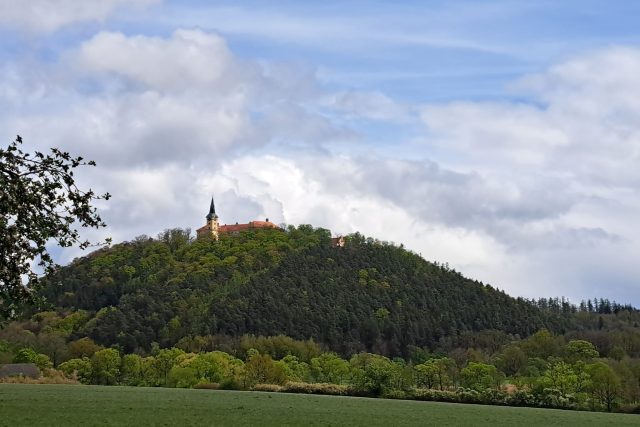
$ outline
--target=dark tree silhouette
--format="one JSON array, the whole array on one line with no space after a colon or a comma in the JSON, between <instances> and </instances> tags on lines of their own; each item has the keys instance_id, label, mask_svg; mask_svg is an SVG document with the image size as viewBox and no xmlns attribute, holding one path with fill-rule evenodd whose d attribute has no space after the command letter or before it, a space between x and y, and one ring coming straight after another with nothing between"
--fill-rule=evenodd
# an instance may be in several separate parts
<instances>
[{"instance_id":1,"label":"dark tree silhouette","mask_svg":"<svg viewBox=\"0 0 640 427\"><path fill-rule=\"evenodd\" d=\"M72 156L66 152L53 147L48 155L37 151L32 154L21 150L22 139L19 135L7 148L0 148L0 319L13 317L23 305L35 303L34 290L38 283L38 275L33 266L39 266L43 273L50 273L57 268L45 245L52 240L62 247L78 246L84 249L91 244L80 236L79 227L91 227L98 228L106 226L92 204L93 200L110 198L110 194L97 195L92 190L84 191L75 186L74 169L81 166L95 166L95 162Z\"/></svg>"}]
</instances>

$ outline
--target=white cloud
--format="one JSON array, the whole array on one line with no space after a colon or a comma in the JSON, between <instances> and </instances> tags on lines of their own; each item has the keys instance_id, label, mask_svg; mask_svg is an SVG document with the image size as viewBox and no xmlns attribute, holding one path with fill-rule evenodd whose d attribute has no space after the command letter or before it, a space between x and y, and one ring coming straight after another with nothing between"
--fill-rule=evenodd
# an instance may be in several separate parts
<instances>
[{"instance_id":1,"label":"white cloud","mask_svg":"<svg viewBox=\"0 0 640 427\"><path fill-rule=\"evenodd\" d=\"M25 29L37 32L51 32L70 24L89 21L103 21L119 8L124 7L144 7L162 1L159 0L25 0L0 0L0 24L18 29Z\"/></svg>"},{"instance_id":2,"label":"white cloud","mask_svg":"<svg viewBox=\"0 0 640 427\"><path fill-rule=\"evenodd\" d=\"M369 144L365 155L356 155L345 143L358 136L362 118L393 126L412 122L416 108L402 104L380 92L328 91L319 85L312 70L238 59L219 35L196 30L178 30L165 37L134 36L102 31L61 57L57 63L33 72L17 64L6 64L0 71L0 130L23 134L28 144L56 145L97 160L100 167L82 176L88 185L114 194L114 198L103 210L115 240L129 239L140 233L154 234L169 226L201 226L210 194L216 195L222 221L235 222L267 217L276 222L309 223L343 233L356 231L402 244L430 259L449 263L470 276L490 282L514 294L532 296L565 294L572 297L593 296L596 283L608 275L617 281L610 288L613 297L640 300L640 291L629 284L640 272L635 261L640 250L640 233L635 225L639 213L640 100L640 50L618 48L581 56L518 82L538 103L464 101L426 106L420 111L425 127L422 149L400 138L393 147L393 159Z\"/></svg>"},{"instance_id":3,"label":"white cloud","mask_svg":"<svg viewBox=\"0 0 640 427\"><path fill-rule=\"evenodd\" d=\"M177 30L168 38L137 36L128 37L121 33L102 32L82 44L76 62L90 72L103 72L112 73L159 90L179 89L183 90L193 87L211 86L220 89L224 89L223 78L231 71L237 73L239 69L233 71L234 60L225 42L221 37L198 30Z\"/></svg>"}]
</instances>

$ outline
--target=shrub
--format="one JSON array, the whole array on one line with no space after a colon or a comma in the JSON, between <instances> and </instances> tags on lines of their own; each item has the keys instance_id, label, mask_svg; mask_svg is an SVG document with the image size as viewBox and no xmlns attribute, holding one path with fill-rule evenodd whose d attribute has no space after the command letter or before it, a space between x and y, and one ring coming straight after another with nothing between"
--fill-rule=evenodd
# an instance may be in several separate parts
<instances>
[{"instance_id":1,"label":"shrub","mask_svg":"<svg viewBox=\"0 0 640 427\"><path fill-rule=\"evenodd\" d=\"M256 384L252 389L253 391L270 392L281 392L283 388L282 386L274 384Z\"/></svg>"},{"instance_id":2,"label":"shrub","mask_svg":"<svg viewBox=\"0 0 640 427\"><path fill-rule=\"evenodd\" d=\"M281 392L314 394L333 395L341 395L341 396L353 394L351 389L347 386L335 384L323 383L317 383L287 382L282 389Z\"/></svg>"},{"instance_id":3,"label":"shrub","mask_svg":"<svg viewBox=\"0 0 640 427\"><path fill-rule=\"evenodd\" d=\"M85 357L81 359L72 359L60 364L59 369L65 374L69 377L74 378L84 384L89 384L91 380L92 372L92 368L91 361Z\"/></svg>"},{"instance_id":4,"label":"shrub","mask_svg":"<svg viewBox=\"0 0 640 427\"><path fill-rule=\"evenodd\" d=\"M510 406L527 406L531 407L540 405L534 395L526 391L522 390L518 390L506 396L505 403Z\"/></svg>"},{"instance_id":5,"label":"shrub","mask_svg":"<svg viewBox=\"0 0 640 427\"><path fill-rule=\"evenodd\" d=\"M0 378L0 383L21 384L65 384L74 385L81 384L74 378L67 377L63 372L51 368L47 368L43 370L44 375L38 378L33 378L21 376L15 376Z\"/></svg>"}]
</instances>

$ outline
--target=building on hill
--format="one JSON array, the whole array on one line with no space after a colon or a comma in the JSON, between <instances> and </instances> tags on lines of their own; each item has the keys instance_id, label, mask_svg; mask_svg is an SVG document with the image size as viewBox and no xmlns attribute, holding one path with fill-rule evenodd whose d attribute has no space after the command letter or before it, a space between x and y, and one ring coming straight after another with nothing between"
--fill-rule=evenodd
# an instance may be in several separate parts
<instances>
[{"instance_id":1,"label":"building on hill","mask_svg":"<svg viewBox=\"0 0 640 427\"><path fill-rule=\"evenodd\" d=\"M197 237L199 238L207 236L211 236L215 240L219 239L220 234L237 234L242 231L256 229L281 229L275 223L270 222L268 218L264 221L252 221L248 223L240 224L239 223L228 225L220 225L215 209L214 199L212 197L209 212L206 217L206 224L196 230Z\"/></svg>"},{"instance_id":2,"label":"building on hill","mask_svg":"<svg viewBox=\"0 0 640 427\"><path fill-rule=\"evenodd\" d=\"M332 237L331 242L332 246L337 247L344 247L346 242L343 236Z\"/></svg>"}]
</instances>

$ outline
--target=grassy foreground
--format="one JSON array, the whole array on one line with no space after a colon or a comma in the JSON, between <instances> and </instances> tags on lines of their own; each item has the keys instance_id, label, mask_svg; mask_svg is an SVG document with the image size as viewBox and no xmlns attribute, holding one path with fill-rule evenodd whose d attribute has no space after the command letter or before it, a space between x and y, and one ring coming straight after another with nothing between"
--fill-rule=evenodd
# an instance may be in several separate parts
<instances>
[{"instance_id":1,"label":"grassy foreground","mask_svg":"<svg viewBox=\"0 0 640 427\"><path fill-rule=\"evenodd\" d=\"M120 387L0 384L0 426L126 426L130 425L177 426L201 425L224 426L253 425L258 426L387 426L391 425L406 426L458 426L462 425L485 426L595 426L610 425L623 426L640 425L640 416L633 415L594 413L538 409L358 398L274 393Z\"/></svg>"}]
</instances>

